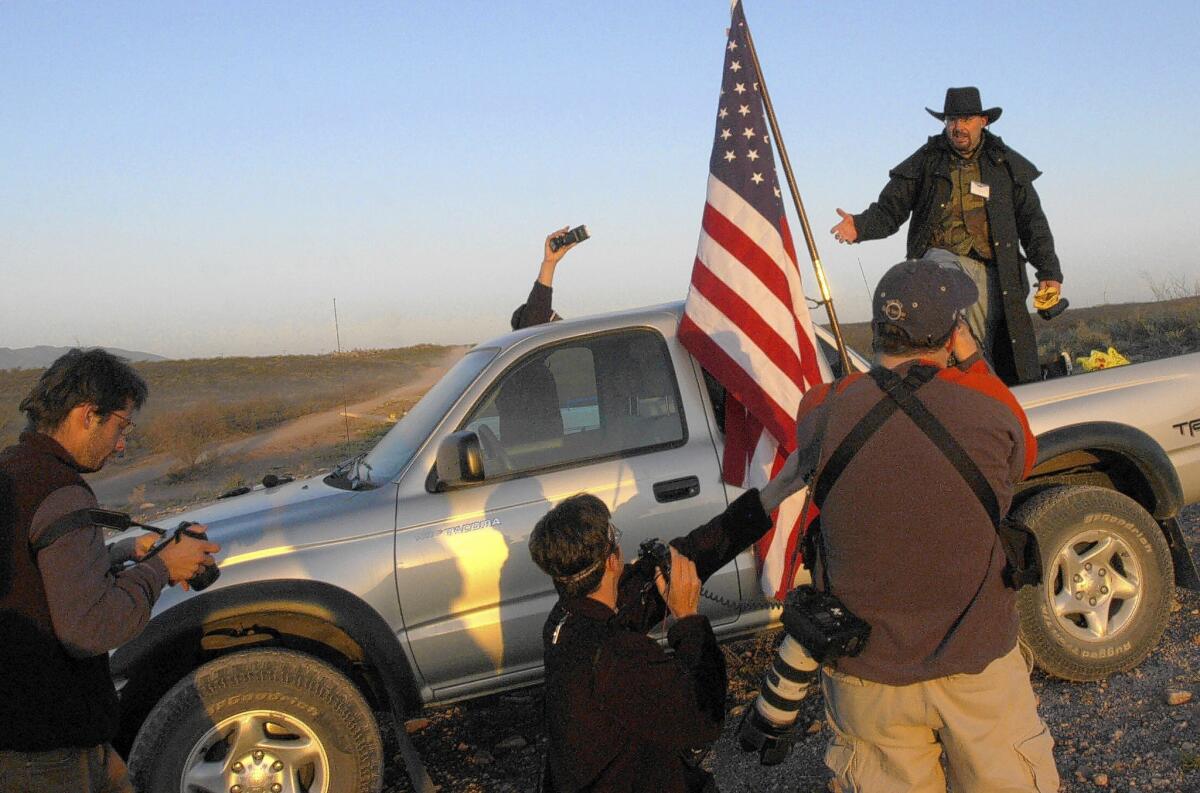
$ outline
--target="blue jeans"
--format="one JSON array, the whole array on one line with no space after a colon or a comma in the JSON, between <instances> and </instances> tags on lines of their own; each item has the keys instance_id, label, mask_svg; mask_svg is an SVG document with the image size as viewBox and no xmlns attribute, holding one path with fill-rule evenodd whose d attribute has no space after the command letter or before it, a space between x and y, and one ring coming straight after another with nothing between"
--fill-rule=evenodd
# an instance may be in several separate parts
<instances>
[{"instance_id":1,"label":"blue jeans","mask_svg":"<svg viewBox=\"0 0 1200 793\"><path fill-rule=\"evenodd\" d=\"M23 752L0 750L0 793L135 793L129 781L125 763L109 744L86 749L67 748L38 752Z\"/></svg>"}]
</instances>

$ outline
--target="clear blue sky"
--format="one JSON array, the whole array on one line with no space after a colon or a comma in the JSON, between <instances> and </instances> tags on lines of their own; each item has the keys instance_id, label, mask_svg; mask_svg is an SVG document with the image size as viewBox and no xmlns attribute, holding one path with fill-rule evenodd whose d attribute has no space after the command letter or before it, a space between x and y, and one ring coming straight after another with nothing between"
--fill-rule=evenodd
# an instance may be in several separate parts
<instances>
[{"instance_id":1,"label":"clear blue sky","mask_svg":"<svg viewBox=\"0 0 1200 793\"><path fill-rule=\"evenodd\" d=\"M343 348L479 341L502 330L535 276L544 233L561 225L587 223L594 237L563 260L556 282L556 308L568 317L683 297L699 230L728 13L726 0L661 3L0 2L0 346L103 344L181 357L332 350L332 298L338 298ZM868 301L858 258L870 284L904 252L903 235L846 249L828 235L836 206L859 212L878 194L889 169L940 128L922 108L939 107L948 85L980 85L985 103L1005 108L995 130L1046 172L1038 182L1066 275L1065 293L1080 305L1151 298L1149 279L1200 278L1200 170L1194 121L1200 101L1200 4L1195 2L933 3L806 3L748 0L747 13L842 319L865 319Z\"/></svg>"}]
</instances>

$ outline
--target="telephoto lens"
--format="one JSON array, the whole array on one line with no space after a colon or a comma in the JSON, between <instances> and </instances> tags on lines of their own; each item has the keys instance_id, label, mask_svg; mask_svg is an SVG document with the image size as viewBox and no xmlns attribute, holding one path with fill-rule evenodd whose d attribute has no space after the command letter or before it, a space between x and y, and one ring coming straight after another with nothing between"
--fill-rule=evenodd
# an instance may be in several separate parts
<instances>
[{"instance_id":1,"label":"telephoto lens","mask_svg":"<svg viewBox=\"0 0 1200 793\"><path fill-rule=\"evenodd\" d=\"M817 672L818 664L797 640L786 633L773 662L765 674L760 695L747 711L739 728L739 742L744 751L758 752L761 765L776 765L786 758L794 741L794 730L801 701L805 698Z\"/></svg>"}]
</instances>

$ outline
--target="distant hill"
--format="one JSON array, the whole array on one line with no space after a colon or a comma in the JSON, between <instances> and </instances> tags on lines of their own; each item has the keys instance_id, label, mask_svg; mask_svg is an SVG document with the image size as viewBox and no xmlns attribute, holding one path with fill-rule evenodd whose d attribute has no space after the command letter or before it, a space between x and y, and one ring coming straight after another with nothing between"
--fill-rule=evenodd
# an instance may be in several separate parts
<instances>
[{"instance_id":1,"label":"distant hill","mask_svg":"<svg viewBox=\"0 0 1200 793\"><path fill-rule=\"evenodd\" d=\"M38 369L47 367L59 357L71 349L70 347L56 347L40 345L35 347L15 348L0 347L0 370L9 369ZM105 347L111 353L135 362L168 360L165 357L150 353Z\"/></svg>"}]
</instances>

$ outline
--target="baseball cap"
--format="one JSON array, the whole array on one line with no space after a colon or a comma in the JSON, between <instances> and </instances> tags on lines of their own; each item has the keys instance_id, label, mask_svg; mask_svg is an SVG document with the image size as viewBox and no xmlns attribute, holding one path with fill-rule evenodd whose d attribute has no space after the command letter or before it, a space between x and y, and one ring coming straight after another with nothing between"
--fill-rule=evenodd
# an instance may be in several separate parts
<instances>
[{"instance_id":1,"label":"baseball cap","mask_svg":"<svg viewBox=\"0 0 1200 793\"><path fill-rule=\"evenodd\" d=\"M944 264L928 259L902 261L890 268L880 280L873 297L873 323L893 326L903 331L916 345L930 346L947 335L954 325L960 312L974 304L978 298L978 289L969 276L955 264Z\"/></svg>"}]
</instances>

